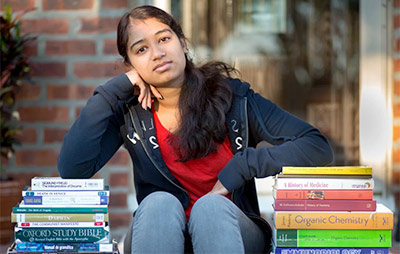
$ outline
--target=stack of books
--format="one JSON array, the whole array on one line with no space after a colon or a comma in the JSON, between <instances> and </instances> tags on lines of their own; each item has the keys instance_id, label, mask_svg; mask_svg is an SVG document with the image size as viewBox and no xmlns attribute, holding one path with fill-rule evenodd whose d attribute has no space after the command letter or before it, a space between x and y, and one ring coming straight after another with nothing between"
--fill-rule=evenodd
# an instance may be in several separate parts
<instances>
[{"instance_id":1,"label":"stack of books","mask_svg":"<svg viewBox=\"0 0 400 254\"><path fill-rule=\"evenodd\" d=\"M108 209L109 197L110 192L108 186L104 186L104 179L62 179L59 177L35 177L31 179L31 186L27 186L22 192L22 201L14 207L11 216L11 222L16 223L15 228L15 241L10 248L8 253L82 253L119 253L116 249L116 244L110 241L110 232L108 223L109 219Z\"/></svg>"},{"instance_id":2,"label":"stack of books","mask_svg":"<svg viewBox=\"0 0 400 254\"><path fill-rule=\"evenodd\" d=\"M359 166L355 167L283 167L282 173L276 176L273 192L274 198L274 234L273 241L275 254L311 254L324 253L347 254L351 253L364 254L388 254L391 246L391 230L393 226L393 212L382 204L377 204L373 197L374 181L372 175L372 168L368 167Z\"/></svg>"}]
</instances>

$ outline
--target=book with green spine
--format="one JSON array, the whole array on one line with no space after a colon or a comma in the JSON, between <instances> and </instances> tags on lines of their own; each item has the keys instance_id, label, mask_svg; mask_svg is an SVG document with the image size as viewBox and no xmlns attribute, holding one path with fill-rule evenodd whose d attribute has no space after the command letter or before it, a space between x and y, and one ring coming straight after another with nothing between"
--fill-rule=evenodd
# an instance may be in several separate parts
<instances>
[{"instance_id":1,"label":"book with green spine","mask_svg":"<svg viewBox=\"0 0 400 254\"><path fill-rule=\"evenodd\" d=\"M326 229L322 230L294 229L290 230L276 229L274 231L274 242L276 247L377 247L382 248L391 247L391 230L334 230Z\"/></svg>"},{"instance_id":2,"label":"book with green spine","mask_svg":"<svg viewBox=\"0 0 400 254\"><path fill-rule=\"evenodd\" d=\"M42 206L26 207L21 207L18 203L12 210L13 213L108 213L108 208L107 206L101 207L99 205L97 206L77 207L79 206L72 207L74 206L62 207L47 207Z\"/></svg>"}]
</instances>

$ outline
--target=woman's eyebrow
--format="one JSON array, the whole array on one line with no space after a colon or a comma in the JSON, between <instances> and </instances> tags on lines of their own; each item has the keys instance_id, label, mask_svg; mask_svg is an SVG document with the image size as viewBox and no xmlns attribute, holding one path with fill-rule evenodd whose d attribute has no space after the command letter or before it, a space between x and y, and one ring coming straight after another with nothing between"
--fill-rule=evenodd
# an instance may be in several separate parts
<instances>
[{"instance_id":1,"label":"woman's eyebrow","mask_svg":"<svg viewBox=\"0 0 400 254\"><path fill-rule=\"evenodd\" d=\"M156 35L166 32L172 33L171 29L167 28L166 29L162 29L162 30L156 32L155 35ZM135 42L130 46L130 50L132 50L134 46L144 41L144 39L141 39Z\"/></svg>"}]
</instances>

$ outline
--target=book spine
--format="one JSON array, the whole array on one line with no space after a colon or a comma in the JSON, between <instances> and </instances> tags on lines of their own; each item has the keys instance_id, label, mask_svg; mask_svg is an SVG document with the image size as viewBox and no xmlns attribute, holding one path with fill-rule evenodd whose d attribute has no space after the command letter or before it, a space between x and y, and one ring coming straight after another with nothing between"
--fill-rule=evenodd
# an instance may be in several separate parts
<instances>
[{"instance_id":1,"label":"book spine","mask_svg":"<svg viewBox=\"0 0 400 254\"><path fill-rule=\"evenodd\" d=\"M22 191L22 197L29 196L33 196L54 197L78 197L83 196L88 197L109 196L110 192L108 190L100 191L39 191L26 190Z\"/></svg>"},{"instance_id":2,"label":"book spine","mask_svg":"<svg viewBox=\"0 0 400 254\"><path fill-rule=\"evenodd\" d=\"M57 228L62 227L78 227L82 228L95 227L103 227L107 226L105 222L72 222L74 221L66 222L57 222L51 221L53 222L19 222L17 223L17 227L24 228L42 228L53 227Z\"/></svg>"},{"instance_id":3,"label":"book spine","mask_svg":"<svg viewBox=\"0 0 400 254\"><path fill-rule=\"evenodd\" d=\"M11 213L11 223L26 222L108 222L109 218L108 213Z\"/></svg>"},{"instance_id":4,"label":"book spine","mask_svg":"<svg viewBox=\"0 0 400 254\"><path fill-rule=\"evenodd\" d=\"M274 211L274 220L275 228L280 229L366 229L376 229L387 230L393 228L393 213L379 212L334 212L336 211L328 212L314 212L312 211L304 212Z\"/></svg>"},{"instance_id":5,"label":"book spine","mask_svg":"<svg viewBox=\"0 0 400 254\"><path fill-rule=\"evenodd\" d=\"M285 174L316 174L337 175L372 175L372 167L358 166L329 166L327 167L282 167L282 173Z\"/></svg>"},{"instance_id":6,"label":"book spine","mask_svg":"<svg viewBox=\"0 0 400 254\"><path fill-rule=\"evenodd\" d=\"M276 247L274 253L275 254L329 254L351 254L349 253L356 254L389 254L389 248L294 248Z\"/></svg>"},{"instance_id":7,"label":"book spine","mask_svg":"<svg viewBox=\"0 0 400 254\"><path fill-rule=\"evenodd\" d=\"M274 242L277 247L377 247L384 248L391 247L391 230L283 230L279 229L274 231Z\"/></svg>"},{"instance_id":8,"label":"book spine","mask_svg":"<svg viewBox=\"0 0 400 254\"><path fill-rule=\"evenodd\" d=\"M367 179L346 179L332 178L328 179L322 178L279 178L279 177L275 179L275 183L274 188L279 189L299 189L303 190L304 189L350 189L354 190L365 189L374 189L374 183L373 178Z\"/></svg>"},{"instance_id":9,"label":"book spine","mask_svg":"<svg viewBox=\"0 0 400 254\"><path fill-rule=\"evenodd\" d=\"M290 190L274 189L273 194L275 199L298 199L321 200L373 200L373 190L331 190Z\"/></svg>"},{"instance_id":10,"label":"book spine","mask_svg":"<svg viewBox=\"0 0 400 254\"><path fill-rule=\"evenodd\" d=\"M51 178L31 178L31 188L33 191L40 190L81 190L79 191L86 190L104 190L104 179L67 179L55 178L57 179Z\"/></svg>"},{"instance_id":11,"label":"book spine","mask_svg":"<svg viewBox=\"0 0 400 254\"><path fill-rule=\"evenodd\" d=\"M23 196L24 204L27 205L62 205L60 204L67 205L107 205L108 203L108 197L106 196L101 196L89 197L85 196L75 197L65 197L57 196L59 197L47 196L25 196L24 198Z\"/></svg>"},{"instance_id":12,"label":"book spine","mask_svg":"<svg viewBox=\"0 0 400 254\"><path fill-rule=\"evenodd\" d=\"M13 207L13 212L16 213L106 213L108 212L108 208L106 207Z\"/></svg>"},{"instance_id":13,"label":"book spine","mask_svg":"<svg viewBox=\"0 0 400 254\"><path fill-rule=\"evenodd\" d=\"M376 200L283 200L275 199L274 206L275 211L376 211Z\"/></svg>"},{"instance_id":14,"label":"book spine","mask_svg":"<svg viewBox=\"0 0 400 254\"><path fill-rule=\"evenodd\" d=\"M74 242L89 243L106 243L110 242L109 235L109 227L95 228L23 228L15 227L15 238L16 242L34 242L41 243L45 242L50 243L70 243Z\"/></svg>"},{"instance_id":15,"label":"book spine","mask_svg":"<svg viewBox=\"0 0 400 254\"><path fill-rule=\"evenodd\" d=\"M54 252L58 253L61 252L65 253L72 252L111 252L113 251L113 243L68 243L70 244L64 243L37 243L21 242L16 244L16 252Z\"/></svg>"}]
</instances>

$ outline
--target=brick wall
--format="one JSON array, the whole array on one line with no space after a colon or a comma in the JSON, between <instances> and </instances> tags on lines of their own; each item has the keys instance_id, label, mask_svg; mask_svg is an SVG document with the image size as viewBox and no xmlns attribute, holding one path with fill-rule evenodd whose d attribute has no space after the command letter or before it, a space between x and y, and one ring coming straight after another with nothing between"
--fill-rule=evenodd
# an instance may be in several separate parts
<instances>
[{"instance_id":1,"label":"brick wall","mask_svg":"<svg viewBox=\"0 0 400 254\"><path fill-rule=\"evenodd\" d=\"M122 71L121 58L117 55L116 42L116 29L118 21L122 14L134 5L134 1L128 0L3 0L0 4L10 4L14 12L36 6L36 10L25 15L22 24L22 32L36 35L37 39L28 46L25 51L29 56L33 66L32 75L33 84L24 84L18 95L17 107L23 129L20 138L22 145L18 147L14 157L8 161L2 163L7 165L9 171L30 177L35 175L46 176L58 176L56 165L57 157L65 134L76 118L95 88ZM131 212L127 207L129 195L132 191L132 179L130 157L122 147L106 166L98 173L97 177L104 178L111 188L110 207L111 227L115 240L123 235L129 226L131 216Z\"/></svg>"},{"instance_id":2,"label":"brick wall","mask_svg":"<svg viewBox=\"0 0 400 254\"><path fill-rule=\"evenodd\" d=\"M397 193L395 193L395 199L399 208L400 204L400 141L400 0L394 0L393 3L393 35L393 72L394 76L393 87L393 103L394 101L393 110L393 162L392 183L395 187L392 189L397 189Z\"/></svg>"}]
</instances>

